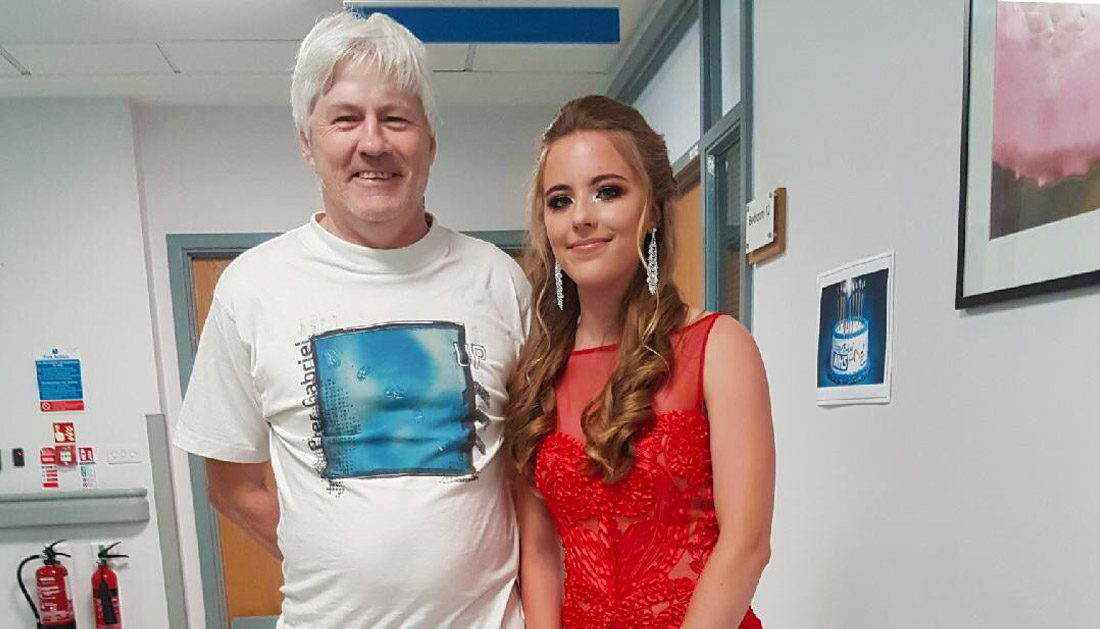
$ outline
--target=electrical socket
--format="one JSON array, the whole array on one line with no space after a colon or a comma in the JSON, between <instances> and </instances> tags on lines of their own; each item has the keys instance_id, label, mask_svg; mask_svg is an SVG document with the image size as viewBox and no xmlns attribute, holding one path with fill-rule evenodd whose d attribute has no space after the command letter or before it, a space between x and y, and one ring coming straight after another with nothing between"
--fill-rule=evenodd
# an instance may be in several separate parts
<instances>
[{"instance_id":1,"label":"electrical socket","mask_svg":"<svg viewBox=\"0 0 1100 629\"><path fill-rule=\"evenodd\" d=\"M107 463L112 465L125 464L133 464L142 462L142 456L138 445L134 444L120 444L107 447Z\"/></svg>"}]
</instances>

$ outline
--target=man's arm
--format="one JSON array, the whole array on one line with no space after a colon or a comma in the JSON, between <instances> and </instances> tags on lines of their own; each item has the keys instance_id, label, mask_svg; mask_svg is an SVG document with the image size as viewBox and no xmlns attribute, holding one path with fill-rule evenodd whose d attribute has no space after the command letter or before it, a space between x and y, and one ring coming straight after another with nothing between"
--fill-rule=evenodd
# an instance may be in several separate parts
<instances>
[{"instance_id":1,"label":"man's arm","mask_svg":"<svg viewBox=\"0 0 1100 629\"><path fill-rule=\"evenodd\" d=\"M543 499L537 495L526 479L518 479L514 489L520 541L520 563L519 574L522 603L527 629L560 629L563 593L560 540Z\"/></svg>"},{"instance_id":2,"label":"man's arm","mask_svg":"<svg viewBox=\"0 0 1100 629\"><path fill-rule=\"evenodd\" d=\"M209 499L216 509L240 527L276 558L283 559L277 544L276 531L280 516L276 490L269 461L257 463L236 463L207 458L206 466Z\"/></svg>"}]
</instances>

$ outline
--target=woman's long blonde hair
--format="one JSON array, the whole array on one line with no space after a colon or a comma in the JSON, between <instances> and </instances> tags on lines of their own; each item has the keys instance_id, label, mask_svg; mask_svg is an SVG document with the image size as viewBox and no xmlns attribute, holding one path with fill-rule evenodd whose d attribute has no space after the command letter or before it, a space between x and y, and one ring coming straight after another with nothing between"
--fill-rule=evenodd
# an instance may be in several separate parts
<instances>
[{"instance_id":1,"label":"woman's long blonde hair","mask_svg":"<svg viewBox=\"0 0 1100 629\"><path fill-rule=\"evenodd\" d=\"M519 473L532 481L535 455L540 444L556 427L554 384L561 374L574 347L579 308L576 284L563 273L564 309L557 308L554 284L554 258L544 225L544 173L548 151L555 141L580 131L604 131L647 189L645 208L638 229L639 264L619 312L620 336L616 366L601 393L585 407L581 422L586 438L585 450L593 472L609 484L623 477L634 464L636 435L653 419L652 397L668 379L672 366L671 332L684 323L687 308L672 281L674 241L670 216L677 188L664 141L634 108L606 97L593 95L576 99L564 105L541 139L538 160L528 201L529 219L523 266L533 289L532 327L510 381L505 431L510 456ZM643 247L648 245L650 225L657 225L659 282L656 296L648 293Z\"/></svg>"}]
</instances>

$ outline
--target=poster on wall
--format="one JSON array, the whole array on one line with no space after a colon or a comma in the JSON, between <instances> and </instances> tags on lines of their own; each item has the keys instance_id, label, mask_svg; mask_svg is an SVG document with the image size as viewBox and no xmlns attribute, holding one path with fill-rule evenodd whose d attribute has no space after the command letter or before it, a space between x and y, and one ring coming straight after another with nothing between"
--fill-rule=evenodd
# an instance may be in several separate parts
<instances>
[{"instance_id":1,"label":"poster on wall","mask_svg":"<svg viewBox=\"0 0 1100 629\"><path fill-rule=\"evenodd\" d=\"M81 365L78 351L74 348L52 348L36 357L36 371L38 387L39 406L40 412L73 412L85 410Z\"/></svg>"},{"instance_id":2,"label":"poster on wall","mask_svg":"<svg viewBox=\"0 0 1100 629\"><path fill-rule=\"evenodd\" d=\"M894 255L893 251L847 264L818 276L817 289L819 299L817 373L817 403L822 406L848 404L889 403L890 393L894 268Z\"/></svg>"},{"instance_id":3,"label":"poster on wall","mask_svg":"<svg viewBox=\"0 0 1100 629\"><path fill-rule=\"evenodd\" d=\"M96 473L96 465L94 447L80 447L78 450L78 458L80 467L81 479L81 487L84 489L92 489L98 487L98 483Z\"/></svg>"},{"instance_id":4,"label":"poster on wall","mask_svg":"<svg viewBox=\"0 0 1100 629\"><path fill-rule=\"evenodd\" d=\"M59 489L59 481L58 466L59 460L55 448L51 446L40 448L39 456L39 460L42 478L42 489Z\"/></svg>"},{"instance_id":5,"label":"poster on wall","mask_svg":"<svg viewBox=\"0 0 1100 629\"><path fill-rule=\"evenodd\" d=\"M1100 42L1100 2L1092 0L1041 2L1025 1L971 0L965 66L956 308L964 308L1100 283L1100 185Z\"/></svg>"}]
</instances>

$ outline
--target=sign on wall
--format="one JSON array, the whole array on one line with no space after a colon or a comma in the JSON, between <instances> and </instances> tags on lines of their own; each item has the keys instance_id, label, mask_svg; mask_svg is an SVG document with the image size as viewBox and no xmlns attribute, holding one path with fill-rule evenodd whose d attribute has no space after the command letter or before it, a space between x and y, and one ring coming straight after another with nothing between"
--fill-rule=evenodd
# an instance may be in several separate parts
<instances>
[{"instance_id":1,"label":"sign on wall","mask_svg":"<svg viewBox=\"0 0 1100 629\"><path fill-rule=\"evenodd\" d=\"M850 263L819 275L817 285L819 309L818 318L818 346L815 369L817 376L817 403L822 406L829 405L871 403L889 403L891 390L891 359L894 275L894 256L893 251Z\"/></svg>"},{"instance_id":2,"label":"sign on wall","mask_svg":"<svg viewBox=\"0 0 1100 629\"><path fill-rule=\"evenodd\" d=\"M750 264L757 264L785 252L786 236L786 188L777 188L764 199L754 200L747 205L745 221L746 253Z\"/></svg>"},{"instance_id":3,"label":"sign on wall","mask_svg":"<svg viewBox=\"0 0 1100 629\"><path fill-rule=\"evenodd\" d=\"M52 348L36 358L36 368L40 412L64 412L85 411L85 406L80 359L76 348Z\"/></svg>"}]
</instances>

